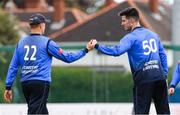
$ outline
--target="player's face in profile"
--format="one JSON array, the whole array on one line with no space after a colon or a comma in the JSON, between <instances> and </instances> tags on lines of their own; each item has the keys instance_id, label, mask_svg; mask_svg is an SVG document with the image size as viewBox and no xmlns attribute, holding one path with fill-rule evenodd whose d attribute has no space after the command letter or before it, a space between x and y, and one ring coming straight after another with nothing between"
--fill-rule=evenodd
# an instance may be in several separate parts
<instances>
[{"instance_id":1,"label":"player's face in profile","mask_svg":"<svg viewBox=\"0 0 180 115\"><path fill-rule=\"evenodd\" d=\"M121 19L121 24L126 31L131 31L132 27L131 26L130 19L128 18L125 17L127 16L122 16Z\"/></svg>"}]
</instances>

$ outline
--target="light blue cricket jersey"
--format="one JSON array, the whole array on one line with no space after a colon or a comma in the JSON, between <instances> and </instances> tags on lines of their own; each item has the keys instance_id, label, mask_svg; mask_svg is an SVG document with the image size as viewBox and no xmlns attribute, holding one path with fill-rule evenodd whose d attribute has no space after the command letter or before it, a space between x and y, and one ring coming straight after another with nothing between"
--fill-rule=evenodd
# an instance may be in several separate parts
<instances>
[{"instance_id":1,"label":"light blue cricket jersey","mask_svg":"<svg viewBox=\"0 0 180 115\"><path fill-rule=\"evenodd\" d=\"M160 41L159 36L155 33L145 28L141 27L136 27L136 28L121 39L119 44L111 47L104 45L96 45L96 49L101 52L107 55L114 56L119 56L127 52L131 69L133 75L133 79L135 84L141 84L147 82L155 81L163 79L166 79L166 75L168 74L167 57L165 53L165 51ZM122 61L124 60L120 60L118 61Z\"/></svg>"},{"instance_id":2,"label":"light blue cricket jersey","mask_svg":"<svg viewBox=\"0 0 180 115\"><path fill-rule=\"evenodd\" d=\"M70 63L75 61L85 56L88 51L87 49L80 50L79 52L73 53L69 53L65 52L53 41L49 39L49 38L39 34L33 34L21 39L18 43L15 49L14 54L11 61L7 75L6 80L6 89L11 89L11 87L16 76L19 67L21 71L21 82L27 81L30 80L39 80L51 82L51 70L52 56L67 63Z\"/></svg>"}]
</instances>

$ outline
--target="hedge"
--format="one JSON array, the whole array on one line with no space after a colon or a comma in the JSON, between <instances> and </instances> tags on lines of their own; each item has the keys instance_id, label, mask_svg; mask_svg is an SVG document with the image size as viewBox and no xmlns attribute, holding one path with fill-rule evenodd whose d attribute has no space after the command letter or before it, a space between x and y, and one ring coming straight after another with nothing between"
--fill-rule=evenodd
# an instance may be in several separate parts
<instances>
[{"instance_id":1,"label":"hedge","mask_svg":"<svg viewBox=\"0 0 180 115\"><path fill-rule=\"evenodd\" d=\"M92 67L52 67L52 80L48 102L51 103L55 103L82 102L132 102L132 92L133 84L132 77L130 72L114 71L97 71L96 68ZM16 103L24 103L25 101L23 94L22 95L21 85L19 82L20 77L17 77L13 87L14 96L13 102ZM0 85L0 90L4 90L4 84L1 80ZM0 102L4 102L2 97L0 97ZM3 97L3 91L1 91L1 92ZM170 76L169 79L171 79Z\"/></svg>"}]
</instances>

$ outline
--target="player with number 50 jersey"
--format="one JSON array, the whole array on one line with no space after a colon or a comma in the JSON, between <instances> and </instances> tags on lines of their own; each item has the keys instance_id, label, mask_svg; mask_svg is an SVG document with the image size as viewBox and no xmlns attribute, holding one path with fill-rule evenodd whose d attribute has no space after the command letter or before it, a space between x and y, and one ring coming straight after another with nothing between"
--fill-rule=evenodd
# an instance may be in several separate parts
<instances>
[{"instance_id":1,"label":"player with number 50 jersey","mask_svg":"<svg viewBox=\"0 0 180 115\"><path fill-rule=\"evenodd\" d=\"M121 16L121 24L127 32L128 31L130 32L121 39L119 44L111 47L104 45L96 44L95 47L97 50L107 55L114 56L119 56L127 52L130 65L133 77L134 82L133 95L134 108L135 114L149 114L150 104L151 106L151 100L153 99L156 109L157 114L170 114L168 98L167 93L167 87L166 80L168 72L167 59L167 55L166 57L165 51L160 41L160 39L158 35L150 30L140 26L140 22L139 12L136 8L130 7L123 10L118 13L118 16ZM95 40L92 42L97 43Z\"/></svg>"},{"instance_id":2,"label":"player with number 50 jersey","mask_svg":"<svg viewBox=\"0 0 180 115\"><path fill-rule=\"evenodd\" d=\"M140 84L144 83L149 82L166 79L166 78L168 71L167 62L167 58L163 47L161 43L158 35L151 31L145 28L141 27L136 27L128 34L121 39L119 44L115 46L111 47L109 47L105 45L96 45L96 46L98 50L99 51L105 54L115 56L119 56L127 52L131 69L133 75L134 83L136 84Z\"/></svg>"}]
</instances>

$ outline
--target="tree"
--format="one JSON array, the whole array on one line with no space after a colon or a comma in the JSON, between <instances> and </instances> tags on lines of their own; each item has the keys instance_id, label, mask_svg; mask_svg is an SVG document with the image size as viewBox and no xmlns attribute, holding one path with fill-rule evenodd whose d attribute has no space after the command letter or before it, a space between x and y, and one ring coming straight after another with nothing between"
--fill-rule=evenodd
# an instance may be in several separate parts
<instances>
[{"instance_id":1,"label":"tree","mask_svg":"<svg viewBox=\"0 0 180 115\"><path fill-rule=\"evenodd\" d=\"M19 40L18 23L17 19L11 15L7 13L3 12L0 8L0 46L9 45L14 45L16 42L17 44L18 38Z\"/></svg>"},{"instance_id":2,"label":"tree","mask_svg":"<svg viewBox=\"0 0 180 115\"><path fill-rule=\"evenodd\" d=\"M3 102L3 98L4 84L5 77L8 69L8 66L10 62L11 56L12 58L12 53L9 53L9 51L5 50L4 46L5 47L7 45L15 45L17 42L19 38L18 24L19 26L17 19L11 15L7 13L3 12L0 8L0 71L1 69L0 76L0 103Z\"/></svg>"}]
</instances>

